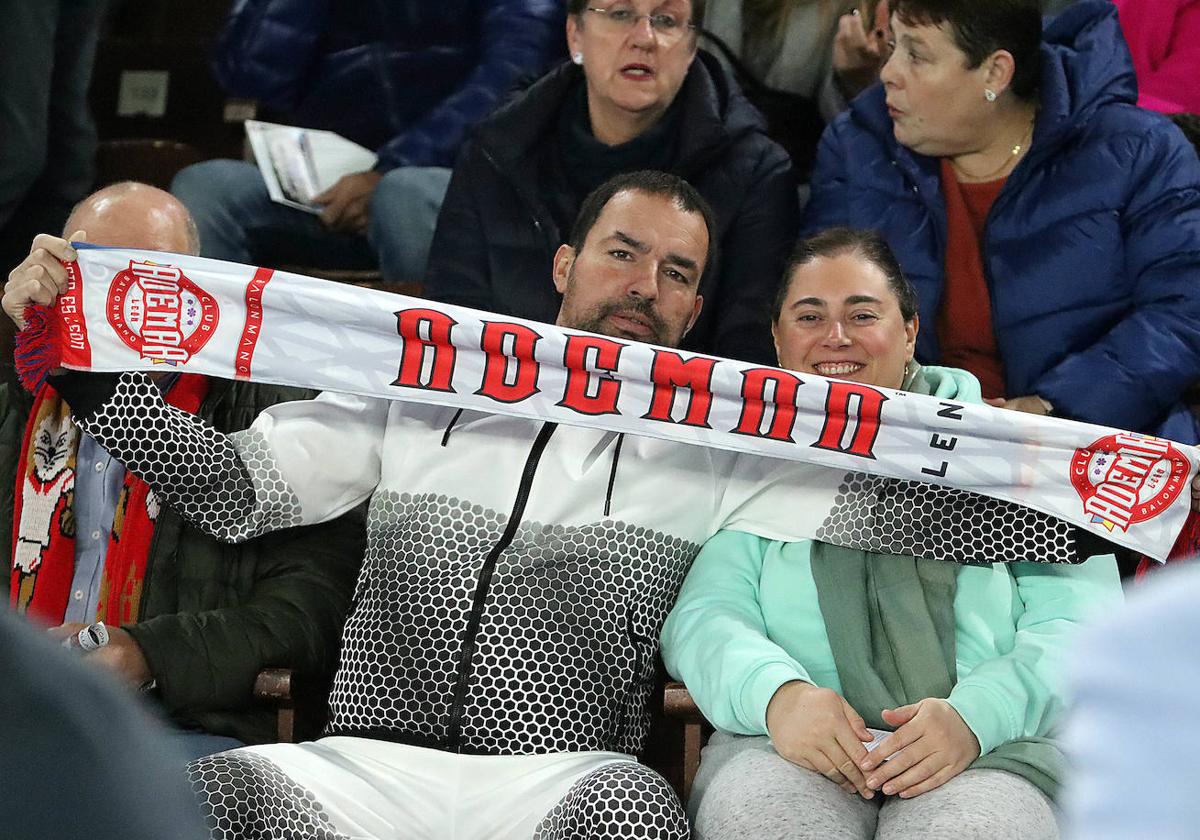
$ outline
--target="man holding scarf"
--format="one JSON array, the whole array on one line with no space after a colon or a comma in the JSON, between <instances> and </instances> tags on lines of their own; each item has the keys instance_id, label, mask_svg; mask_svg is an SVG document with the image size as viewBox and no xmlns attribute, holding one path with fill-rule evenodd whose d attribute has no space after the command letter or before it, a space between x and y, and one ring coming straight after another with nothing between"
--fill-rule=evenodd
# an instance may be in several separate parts
<instances>
[{"instance_id":1,"label":"man holding scarf","mask_svg":"<svg viewBox=\"0 0 1200 840\"><path fill-rule=\"evenodd\" d=\"M332 673L341 628L362 549L361 526L355 516L226 548L183 522L172 510L162 507L146 483L127 471L74 423L69 406L45 383L32 398L19 387L6 363L0 387L0 479L6 503L0 511L0 545L10 554L6 578L12 608L49 627L49 634L131 685L156 695L179 728L183 751L193 756L274 739L272 710L253 707L252 686L259 669L282 665L319 679ZM145 185L128 183L105 188L84 200L73 212L66 229L91 242L193 254L198 250L196 231L186 210L169 194ZM233 431L247 425L260 410L276 402L309 396L302 390L211 380L196 374L158 374L155 385L169 405ZM55 237L38 236L28 257L10 275L10 286L50 284L65 270L56 258L67 257L71 248Z\"/></svg>"},{"instance_id":2,"label":"man holding scarf","mask_svg":"<svg viewBox=\"0 0 1200 840\"><path fill-rule=\"evenodd\" d=\"M345 632L326 736L315 743L247 748L194 762L193 785L204 799L215 837L623 838L635 833L664 838L688 837L686 817L665 781L635 761L647 734L659 629L702 540L722 526L781 536L794 531L797 507L808 501L814 474L789 464L651 438L478 411L325 392L317 400L269 408L245 433L226 435L165 404L144 373L59 376L83 426L191 521L229 542L328 519L370 497L367 553ZM586 199L570 240L556 255L552 280L563 296L559 325L621 339L676 347L704 304L696 290L715 260L712 212L692 187L672 175L641 171L615 177ZM1017 508L987 499L978 508L961 493L949 505L910 485L889 498L925 532L898 534L850 521L886 550L902 550L918 538L934 556L1074 558L1073 529L1039 513L1035 526L1016 534L1006 520ZM66 283L40 290L8 288L4 308L19 313L28 302L51 303ZM187 447L195 461L184 466L159 456L170 447ZM836 515L853 518L840 500Z\"/></svg>"}]
</instances>

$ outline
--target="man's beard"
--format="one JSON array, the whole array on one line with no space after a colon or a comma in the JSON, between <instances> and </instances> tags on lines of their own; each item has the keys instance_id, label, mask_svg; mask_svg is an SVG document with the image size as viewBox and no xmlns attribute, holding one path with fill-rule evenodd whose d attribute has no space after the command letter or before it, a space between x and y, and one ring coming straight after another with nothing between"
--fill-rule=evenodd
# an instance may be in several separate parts
<instances>
[{"instance_id":1,"label":"man's beard","mask_svg":"<svg viewBox=\"0 0 1200 840\"><path fill-rule=\"evenodd\" d=\"M677 346L677 341L668 336L666 326L654 310L652 302L644 298L627 298L622 301L601 304L583 317L574 327L581 330L613 336L632 339L672 347ZM606 319L614 315L625 316L636 315L638 320L644 322L651 331L651 336L634 336L614 331Z\"/></svg>"}]
</instances>

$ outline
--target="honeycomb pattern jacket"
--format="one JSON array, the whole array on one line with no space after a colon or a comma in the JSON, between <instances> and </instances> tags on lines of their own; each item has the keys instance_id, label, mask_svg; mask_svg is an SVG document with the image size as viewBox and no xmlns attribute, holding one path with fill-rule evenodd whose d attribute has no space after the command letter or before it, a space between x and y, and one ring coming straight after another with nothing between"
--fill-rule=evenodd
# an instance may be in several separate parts
<instances>
[{"instance_id":1,"label":"honeycomb pattern jacket","mask_svg":"<svg viewBox=\"0 0 1200 840\"><path fill-rule=\"evenodd\" d=\"M222 539L234 541L339 515L369 498L366 555L345 629L327 734L355 735L462 752L520 754L598 750L637 754L645 738L660 630L693 558L704 541L723 525L784 540L794 531L794 512L816 481L843 495L825 523L829 540L976 560L1035 556L1069 562L1075 550L1073 530L1061 522L1008 504L930 485L869 478L846 483L837 471L615 433L442 407L326 393L314 400L271 407L246 431L227 436L167 405L144 374L115 377L69 375L53 380L75 407L82 427L146 480L182 515ZM916 528L874 528L875 523L917 522ZM1024 515L1029 527L1012 527Z\"/></svg>"}]
</instances>

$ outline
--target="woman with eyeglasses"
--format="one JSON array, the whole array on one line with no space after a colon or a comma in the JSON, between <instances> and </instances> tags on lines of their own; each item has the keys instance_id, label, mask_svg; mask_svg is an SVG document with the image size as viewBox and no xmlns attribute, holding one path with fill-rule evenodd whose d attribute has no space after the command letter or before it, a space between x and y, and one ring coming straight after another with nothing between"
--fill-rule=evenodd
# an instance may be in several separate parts
<instances>
[{"instance_id":1,"label":"woman with eyeglasses","mask_svg":"<svg viewBox=\"0 0 1200 840\"><path fill-rule=\"evenodd\" d=\"M426 294L433 299L551 323L559 310L559 297L548 279L554 253L569 231L584 196L616 173L648 169L668 171L691 182L713 207L719 228L721 261L700 283L705 306L683 347L754 362L773 362L765 305L795 236L798 220L797 188L788 155L764 134L762 120L714 58L697 50L697 32L703 18L704 0L569 0L566 33L571 60L544 76L477 127L460 154L439 218L426 279Z\"/></svg>"},{"instance_id":2,"label":"woman with eyeglasses","mask_svg":"<svg viewBox=\"0 0 1200 840\"><path fill-rule=\"evenodd\" d=\"M1183 396L1200 378L1200 166L1181 133L1164 117L1135 107L1138 89L1114 4L1097 0L1076 1L1043 29L1039 0L892 0L891 26L896 48L880 73L881 82L853 102L850 109L828 127L821 143L804 230L808 233L850 223L882 232L917 291L924 329L915 350L918 360L969 369L979 380L991 404L1154 434L1191 444L1200 440L1200 427Z\"/></svg>"}]
</instances>

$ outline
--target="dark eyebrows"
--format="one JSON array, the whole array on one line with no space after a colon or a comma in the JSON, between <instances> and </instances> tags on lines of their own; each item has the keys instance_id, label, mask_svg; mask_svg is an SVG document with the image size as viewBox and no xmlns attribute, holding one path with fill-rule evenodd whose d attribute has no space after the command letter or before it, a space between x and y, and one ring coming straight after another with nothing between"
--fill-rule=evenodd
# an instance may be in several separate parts
<instances>
[{"instance_id":1,"label":"dark eyebrows","mask_svg":"<svg viewBox=\"0 0 1200 840\"><path fill-rule=\"evenodd\" d=\"M806 297L795 301L789 305L789 309L796 308L802 306L812 306L822 308L826 308L827 305L825 300L817 297ZM867 303L881 304L882 301L872 296L866 295L850 295L845 300L846 305L853 305Z\"/></svg>"},{"instance_id":2,"label":"dark eyebrows","mask_svg":"<svg viewBox=\"0 0 1200 840\"><path fill-rule=\"evenodd\" d=\"M826 303L823 299L815 297L808 297L799 299L790 304L788 308L793 309L802 306L813 306L822 308L826 308Z\"/></svg>"},{"instance_id":3,"label":"dark eyebrows","mask_svg":"<svg viewBox=\"0 0 1200 840\"><path fill-rule=\"evenodd\" d=\"M615 239L635 250L640 253L647 253L649 250L649 246L622 231L618 230L609 235L608 239Z\"/></svg>"},{"instance_id":4,"label":"dark eyebrows","mask_svg":"<svg viewBox=\"0 0 1200 840\"><path fill-rule=\"evenodd\" d=\"M646 254L651 250L649 245L620 230L616 230L606 239L614 239L642 254ZM688 257L671 252L664 256L664 262L680 267L687 270L694 271L698 268L698 262Z\"/></svg>"},{"instance_id":5,"label":"dark eyebrows","mask_svg":"<svg viewBox=\"0 0 1200 840\"><path fill-rule=\"evenodd\" d=\"M668 253L664 258L664 262L672 264L688 270L696 270L699 264L693 259L674 253Z\"/></svg>"}]
</instances>

